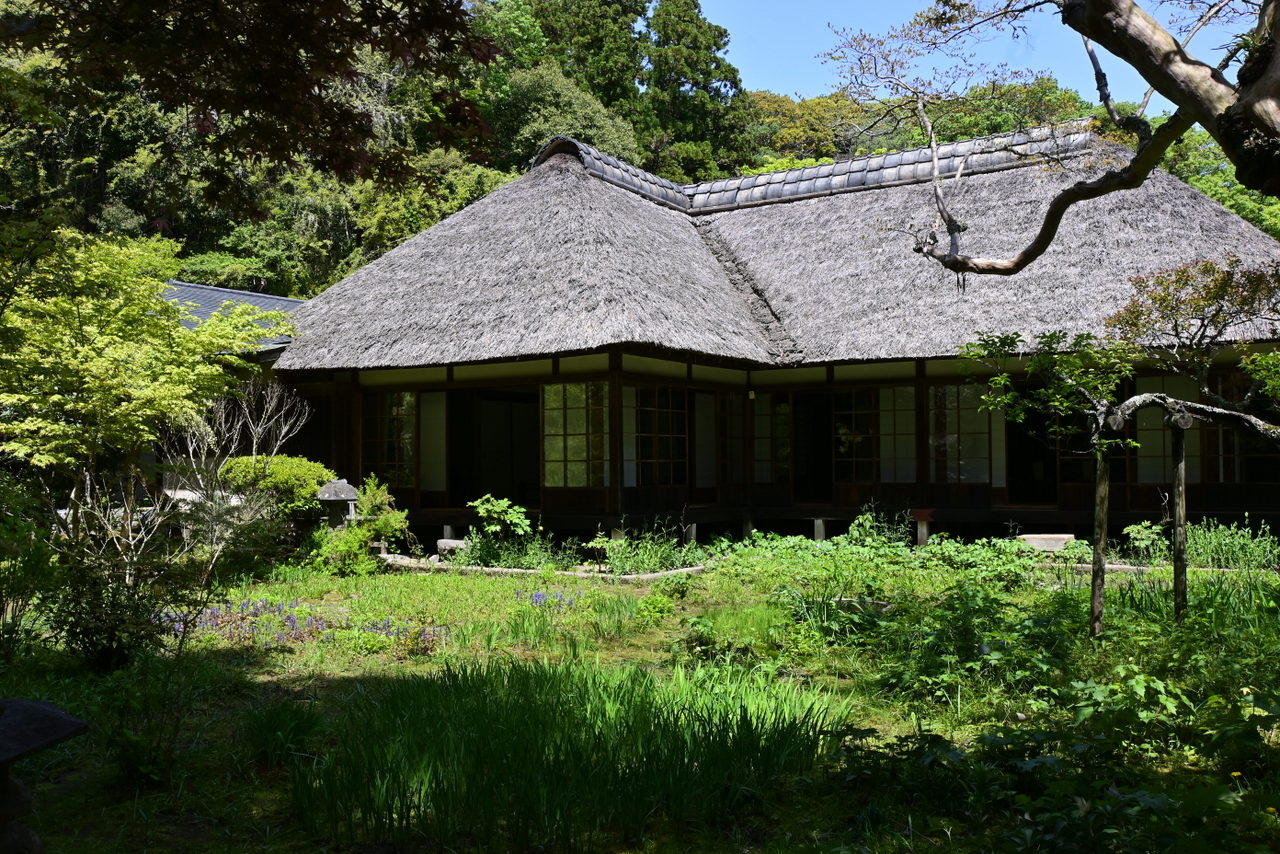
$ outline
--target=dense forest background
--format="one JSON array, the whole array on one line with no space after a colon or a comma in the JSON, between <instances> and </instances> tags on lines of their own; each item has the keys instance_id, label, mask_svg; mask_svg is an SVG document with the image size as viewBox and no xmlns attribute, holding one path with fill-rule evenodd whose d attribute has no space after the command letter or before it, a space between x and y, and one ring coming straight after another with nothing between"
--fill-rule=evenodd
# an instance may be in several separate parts
<instances>
[{"instance_id":1,"label":"dense forest background","mask_svg":"<svg viewBox=\"0 0 1280 854\"><path fill-rule=\"evenodd\" d=\"M231 161L207 145L198 120L171 109L138 82L96 89L44 52L9 52L0 63L0 192L37 231L64 224L91 235L170 238L180 244L181 280L307 298L394 246L517 176L551 135L565 133L679 183L777 169L924 143L918 128L886 122L886 105L857 103L841 92L805 99L743 88L738 71L725 57L731 34L704 18L698 0L476 0L474 25L498 48L494 57L463 61L460 82L409 69L388 55L364 48L359 71L336 95L368 119L376 168L335 170L321 159ZM1089 100L1044 79L983 87L935 108L934 126L944 141L1101 113ZM1280 202L1241 188L1221 151L1207 134L1194 130L1172 152L1165 167L1269 233L1280 238ZM459 87L478 113L473 130L440 143L440 91Z\"/></svg>"}]
</instances>

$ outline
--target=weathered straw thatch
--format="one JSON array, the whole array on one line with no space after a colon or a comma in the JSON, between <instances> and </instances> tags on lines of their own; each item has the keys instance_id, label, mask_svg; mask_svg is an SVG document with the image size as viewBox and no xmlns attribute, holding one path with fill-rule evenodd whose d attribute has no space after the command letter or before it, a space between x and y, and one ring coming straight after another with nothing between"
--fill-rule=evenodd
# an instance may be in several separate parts
<instances>
[{"instance_id":1,"label":"weathered straw thatch","mask_svg":"<svg viewBox=\"0 0 1280 854\"><path fill-rule=\"evenodd\" d=\"M1280 244L1181 181L1158 171L1138 190L1110 194L1071 209L1050 251L1022 272L1012 277L970 277L962 292L954 275L912 250L912 238L901 230L911 225L931 225L933 210L930 185L917 184L753 208L707 216L708 226L733 248L808 362L946 356L982 332L1101 332L1103 319L1126 303L1132 292L1129 278L1205 258L1221 259L1231 253L1252 264L1280 263ZM1060 188L1112 164L1087 158L1070 161L1066 168L1043 165L962 178L954 191L953 209L970 228L963 236L967 253L1005 258L1023 248L1038 227L1050 197Z\"/></svg>"},{"instance_id":2,"label":"weathered straw thatch","mask_svg":"<svg viewBox=\"0 0 1280 854\"><path fill-rule=\"evenodd\" d=\"M773 361L763 332L752 316L748 300L737 292L697 234L689 218L590 176L577 159L562 154L403 244L307 303L295 316L300 335L277 364L278 369L410 367L543 355L623 343L641 343L756 362Z\"/></svg>"},{"instance_id":3,"label":"weathered straw thatch","mask_svg":"<svg viewBox=\"0 0 1280 854\"><path fill-rule=\"evenodd\" d=\"M1051 251L1016 277L973 278L962 292L953 276L911 250L912 238L903 231L933 220L928 157L919 150L761 176L682 186L657 178L572 140L556 138L527 175L409 241L317 297L295 313L300 335L276 365L280 370L408 367L539 356L633 343L760 364L794 364L946 356L982 332L1100 331L1102 319L1128 299L1130 277L1203 258L1237 255L1250 263L1280 263L1280 245L1182 182L1158 172L1137 190L1108 195L1072 208ZM968 223L966 252L1005 257L1025 245L1056 189L1115 165L1106 146L1074 126L952 144L942 150L944 174L963 167L964 178L948 184L954 210Z\"/></svg>"}]
</instances>

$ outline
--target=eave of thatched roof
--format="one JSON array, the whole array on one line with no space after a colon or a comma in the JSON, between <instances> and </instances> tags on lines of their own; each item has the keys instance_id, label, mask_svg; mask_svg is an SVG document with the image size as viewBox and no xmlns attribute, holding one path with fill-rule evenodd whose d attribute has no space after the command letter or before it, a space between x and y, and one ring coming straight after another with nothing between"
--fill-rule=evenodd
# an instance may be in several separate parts
<instances>
[{"instance_id":1,"label":"eave of thatched roof","mask_svg":"<svg viewBox=\"0 0 1280 854\"><path fill-rule=\"evenodd\" d=\"M684 214L662 209L635 194L595 179L575 157L559 156L405 243L310 301L294 315L300 334L276 365L283 370L404 367L530 357L632 342L759 363L776 361L746 297L737 290Z\"/></svg>"},{"instance_id":2,"label":"eave of thatched roof","mask_svg":"<svg viewBox=\"0 0 1280 854\"><path fill-rule=\"evenodd\" d=\"M949 356L981 332L1101 331L1101 320L1128 300L1130 277L1200 259L1236 255L1253 264L1280 262L1280 245L1190 187L1161 172L1137 188L1073 206L1050 252L1016 277L974 277L963 291L953 276L912 251L908 230L932 221L932 157L923 149L783 172L690 185L675 185L565 137L545 147L528 174L407 242L294 311L300 335L277 363L280 370L410 367L524 358L636 343L762 366ZM954 211L969 225L964 251L975 255L1010 256L1028 242L1053 194L1068 184L1115 166L1117 151L1074 124L949 144L939 149L940 172L964 177L947 185Z\"/></svg>"}]
</instances>

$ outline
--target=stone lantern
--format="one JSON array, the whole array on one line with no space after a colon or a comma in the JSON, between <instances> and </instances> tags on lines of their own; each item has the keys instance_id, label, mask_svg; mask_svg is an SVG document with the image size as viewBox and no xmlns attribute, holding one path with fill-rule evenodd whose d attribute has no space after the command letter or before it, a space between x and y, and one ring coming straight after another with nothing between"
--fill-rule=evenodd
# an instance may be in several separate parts
<instances>
[{"instance_id":1,"label":"stone lantern","mask_svg":"<svg viewBox=\"0 0 1280 854\"><path fill-rule=\"evenodd\" d=\"M336 479L327 482L319 488L317 498L325 512L328 523L334 528L355 519L357 490L344 479Z\"/></svg>"}]
</instances>

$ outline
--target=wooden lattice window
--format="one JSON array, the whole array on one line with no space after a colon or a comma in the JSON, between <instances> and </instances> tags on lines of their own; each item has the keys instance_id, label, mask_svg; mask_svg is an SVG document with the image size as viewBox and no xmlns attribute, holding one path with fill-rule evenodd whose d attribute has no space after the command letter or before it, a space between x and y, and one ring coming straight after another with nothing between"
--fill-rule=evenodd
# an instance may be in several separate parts
<instances>
[{"instance_id":1,"label":"wooden lattice window","mask_svg":"<svg viewBox=\"0 0 1280 854\"><path fill-rule=\"evenodd\" d=\"M685 485L688 477L687 403L685 389L667 386L625 386L623 391L624 487Z\"/></svg>"},{"instance_id":2,"label":"wooden lattice window","mask_svg":"<svg viewBox=\"0 0 1280 854\"><path fill-rule=\"evenodd\" d=\"M364 399L363 446L364 466L391 488L412 488L416 485L417 413L417 394L413 392L368 393Z\"/></svg>"},{"instance_id":3,"label":"wooden lattice window","mask_svg":"<svg viewBox=\"0 0 1280 854\"><path fill-rule=\"evenodd\" d=\"M546 487L595 488L609 486L608 387L606 382L582 382L577 383L548 384L543 387L542 423L543 431L543 482Z\"/></svg>"},{"instance_id":4,"label":"wooden lattice window","mask_svg":"<svg viewBox=\"0 0 1280 854\"><path fill-rule=\"evenodd\" d=\"M930 401L930 444L932 453L931 480L936 483L986 484L991 482L991 434L989 413L979 408L983 389L976 385L949 385L934 385L929 389Z\"/></svg>"},{"instance_id":5,"label":"wooden lattice window","mask_svg":"<svg viewBox=\"0 0 1280 854\"><path fill-rule=\"evenodd\" d=\"M1249 430L1227 425L1205 424L1202 429L1205 435L1204 450L1201 472L1204 481L1217 483L1270 484L1280 483L1280 445L1262 438ZM1242 374L1212 377L1213 390L1227 400L1241 400L1252 382ZM1187 440L1189 480L1192 466L1191 452L1193 432L1188 431Z\"/></svg>"},{"instance_id":6,"label":"wooden lattice window","mask_svg":"<svg viewBox=\"0 0 1280 854\"><path fill-rule=\"evenodd\" d=\"M758 484L783 483L790 478L792 457L791 450L792 431L790 395L783 393L757 392L753 404L753 481Z\"/></svg>"},{"instance_id":7,"label":"wooden lattice window","mask_svg":"<svg viewBox=\"0 0 1280 854\"><path fill-rule=\"evenodd\" d=\"M833 410L833 456L835 481L842 483L895 483L916 481L914 388L909 386L868 388L836 393Z\"/></svg>"}]
</instances>

